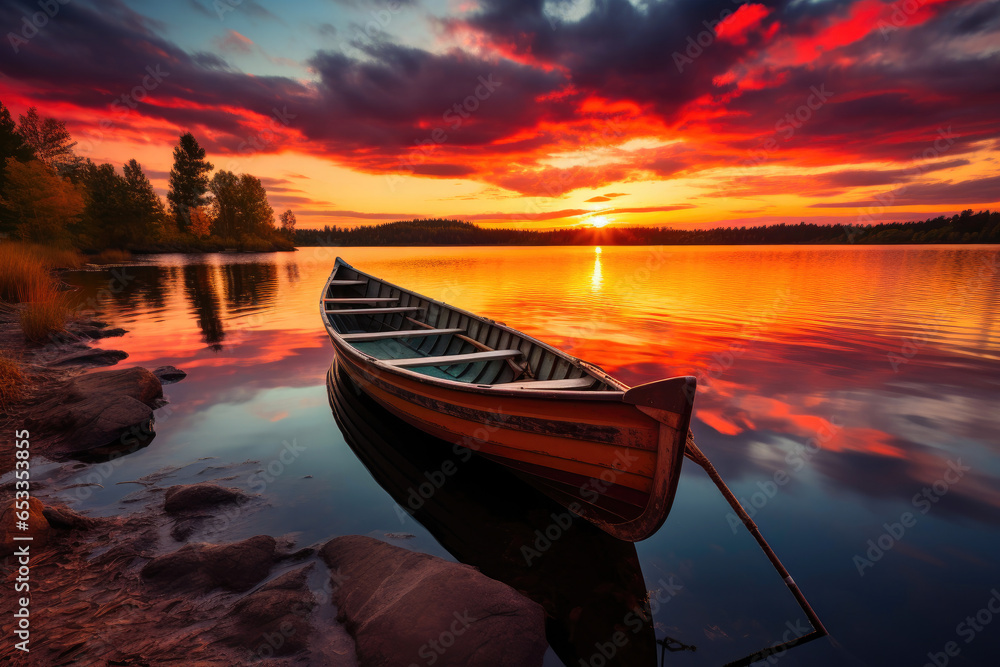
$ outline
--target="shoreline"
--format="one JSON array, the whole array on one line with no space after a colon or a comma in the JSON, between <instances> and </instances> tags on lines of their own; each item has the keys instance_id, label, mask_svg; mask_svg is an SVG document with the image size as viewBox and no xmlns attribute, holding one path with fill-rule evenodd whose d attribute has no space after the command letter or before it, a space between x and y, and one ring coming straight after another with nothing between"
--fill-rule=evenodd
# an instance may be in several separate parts
<instances>
[{"instance_id":1,"label":"shoreline","mask_svg":"<svg viewBox=\"0 0 1000 667\"><path fill-rule=\"evenodd\" d=\"M933 248L986 249L1000 247L1000 242L938 243L879 243L875 242L831 243L808 242L802 243L777 243L771 242L749 243L688 243L676 244L587 242L571 244L478 244L444 243L418 244L334 245L299 245L290 250L246 251L220 250L130 250L135 260L150 256L177 254L187 256L210 255L248 255L298 252L312 248L325 249L386 248L550 248L578 248L611 247L632 248L655 247L690 248L784 248L809 249L848 248ZM101 263L88 263L82 270L91 270L130 265L128 260L119 262Z\"/></svg>"},{"instance_id":2,"label":"shoreline","mask_svg":"<svg viewBox=\"0 0 1000 667\"><path fill-rule=\"evenodd\" d=\"M406 244L385 244L317 245L304 244L296 246L296 250L307 248L361 248L374 247L405 248L464 247L468 248L485 247L536 248L547 247L683 247L755 247L759 246L782 247L859 247L981 247L1000 246L1000 242L994 242L904 243L858 241L856 242L803 242L799 243L791 242L703 243L635 243L589 242L553 244L508 244L504 243L490 244L482 243L474 244L452 243ZM135 253L139 254L160 254L158 253Z\"/></svg>"},{"instance_id":3,"label":"shoreline","mask_svg":"<svg viewBox=\"0 0 1000 667\"><path fill-rule=\"evenodd\" d=\"M293 536L245 535L254 514L272 504L266 493L252 494L226 484L260 469L260 461L225 462L208 455L197 461L210 476L194 484L171 484L171 477L185 466L168 466L132 480L114 482L140 487L121 498L115 513L96 517L73 509L111 476L101 469L144 447L155 446L152 412L166 405L161 387L184 378L176 368L115 368L126 352L93 348L93 341L126 333L88 317L72 317L65 332L48 345L28 345L19 331L16 306L0 311L0 348L20 357L31 384L15 409L3 412L0 425L23 440L0 444L0 513L0 574L20 593L1 597L0 616L22 619L22 635L0 648L0 660L19 664L47 664L74 659L140 666L173 662L224 666L326 664L334 667L413 663L427 638L412 622L412 605L420 602L423 615L447 617L457 608L471 609L477 622L440 664L459 664L486 644L495 655L510 655L511 664L540 665L546 645L542 607L472 567L418 553L366 536L334 536L300 547ZM17 458L15 442L30 443L28 519L30 541L13 542L16 479L11 474ZM81 424L68 428L64 416L83 403ZM389 589L408 600L384 601L378 592ZM373 553L385 570L372 572ZM85 441L99 446L79 449ZM92 421L104 424L94 432Z\"/></svg>"}]
</instances>

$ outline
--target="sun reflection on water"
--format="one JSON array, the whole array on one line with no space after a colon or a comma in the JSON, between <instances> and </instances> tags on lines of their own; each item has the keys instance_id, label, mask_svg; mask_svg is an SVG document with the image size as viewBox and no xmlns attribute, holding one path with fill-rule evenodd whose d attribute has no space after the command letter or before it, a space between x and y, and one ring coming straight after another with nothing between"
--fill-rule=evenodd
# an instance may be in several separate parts
<instances>
[{"instance_id":1,"label":"sun reflection on water","mask_svg":"<svg viewBox=\"0 0 1000 667\"><path fill-rule=\"evenodd\" d=\"M595 251L595 260L591 283L592 291L600 291L602 284L602 270L600 253L601 255L601 248L597 247Z\"/></svg>"}]
</instances>

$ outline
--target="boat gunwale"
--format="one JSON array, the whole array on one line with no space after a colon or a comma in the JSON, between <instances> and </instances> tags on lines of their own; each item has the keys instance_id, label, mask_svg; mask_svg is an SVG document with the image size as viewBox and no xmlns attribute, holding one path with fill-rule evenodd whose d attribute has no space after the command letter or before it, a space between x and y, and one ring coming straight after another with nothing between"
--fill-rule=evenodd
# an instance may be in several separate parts
<instances>
[{"instance_id":1,"label":"boat gunwale","mask_svg":"<svg viewBox=\"0 0 1000 667\"><path fill-rule=\"evenodd\" d=\"M320 309L325 328L339 351L363 363L377 368L381 373L400 376L423 383L443 388L486 395L528 397L536 399L587 400L622 402L630 387L612 376L598 366L575 357L564 351L505 324L404 288L355 268L338 256L333 269L324 286L320 300ZM334 328L325 310L324 300L341 265L367 278L443 308L461 314L520 337L562 358L595 380L619 388L608 390L569 390L505 388L504 383L487 385L448 380L406 369L392 366L355 348Z\"/></svg>"}]
</instances>

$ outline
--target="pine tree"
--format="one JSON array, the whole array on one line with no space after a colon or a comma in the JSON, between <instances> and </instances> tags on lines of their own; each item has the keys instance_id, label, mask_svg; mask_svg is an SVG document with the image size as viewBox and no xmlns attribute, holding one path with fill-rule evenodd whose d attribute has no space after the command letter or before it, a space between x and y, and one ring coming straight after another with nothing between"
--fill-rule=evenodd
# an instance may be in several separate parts
<instances>
[{"instance_id":1,"label":"pine tree","mask_svg":"<svg viewBox=\"0 0 1000 667\"><path fill-rule=\"evenodd\" d=\"M35 157L34 152L30 146L25 142L24 138L18 131L8 109L0 101L0 164L6 164L7 159L13 157L20 162L27 162ZM5 172L0 169L0 190L2 190L5 180Z\"/></svg>"},{"instance_id":2,"label":"pine tree","mask_svg":"<svg viewBox=\"0 0 1000 667\"><path fill-rule=\"evenodd\" d=\"M162 230L162 226L166 219L166 214L164 204L153 188L150 182L142 170L141 166L134 158L124 165L124 183L129 211L135 222L134 227L135 236L134 241L142 238L149 239L157 238Z\"/></svg>"},{"instance_id":3,"label":"pine tree","mask_svg":"<svg viewBox=\"0 0 1000 667\"><path fill-rule=\"evenodd\" d=\"M124 165L124 176L118 174L111 164L94 165L90 163L86 168L82 180L86 188L87 201L84 229L84 244L95 250L107 248L132 248L159 237L166 215L163 203L156 194L138 162L133 159Z\"/></svg>"},{"instance_id":4,"label":"pine tree","mask_svg":"<svg viewBox=\"0 0 1000 667\"><path fill-rule=\"evenodd\" d=\"M19 116L18 131L34 152L36 157L60 175L74 177L83 165L83 159L75 154L73 150L77 143L73 141L63 121L52 118L42 118L35 107L30 107L25 115Z\"/></svg>"},{"instance_id":5,"label":"pine tree","mask_svg":"<svg viewBox=\"0 0 1000 667\"><path fill-rule=\"evenodd\" d=\"M179 231L187 232L190 226L190 218L189 209L204 205L207 201L206 193L209 187L208 173L213 169L213 165L205 160L206 152L191 133L186 133L180 137L178 146L173 150L174 165L170 172L168 199L171 213L174 217Z\"/></svg>"},{"instance_id":6,"label":"pine tree","mask_svg":"<svg viewBox=\"0 0 1000 667\"><path fill-rule=\"evenodd\" d=\"M7 178L5 166L9 158L13 158L22 163L34 159L34 152L19 133L8 109L0 101L0 194L4 191ZM0 230L6 233L13 232L18 221L14 212L0 202Z\"/></svg>"},{"instance_id":7,"label":"pine tree","mask_svg":"<svg viewBox=\"0 0 1000 667\"><path fill-rule=\"evenodd\" d=\"M131 235L129 228L131 222L127 204L127 196L124 180L115 170L111 164L89 164L84 173L82 180L86 190L86 202L83 245L94 250L102 250L110 247L125 248Z\"/></svg>"}]
</instances>

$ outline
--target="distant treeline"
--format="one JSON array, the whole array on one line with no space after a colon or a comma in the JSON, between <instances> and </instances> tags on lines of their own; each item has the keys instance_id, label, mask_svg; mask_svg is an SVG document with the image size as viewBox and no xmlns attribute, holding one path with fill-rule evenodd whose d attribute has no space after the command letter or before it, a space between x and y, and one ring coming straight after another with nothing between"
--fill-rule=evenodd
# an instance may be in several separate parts
<instances>
[{"instance_id":1,"label":"distant treeline","mask_svg":"<svg viewBox=\"0 0 1000 667\"><path fill-rule=\"evenodd\" d=\"M982 211L975 213L970 209L950 217L943 216L916 222L897 222L872 225L818 225L809 223L685 230L663 227L612 227L606 228L578 227L548 231L535 231L511 229L486 229L465 221L436 219L402 221L354 228L326 227L321 230L295 230L295 243L299 246L372 246L495 245L741 245L768 244L919 244L942 243L1000 243L1000 212Z\"/></svg>"}]
</instances>

